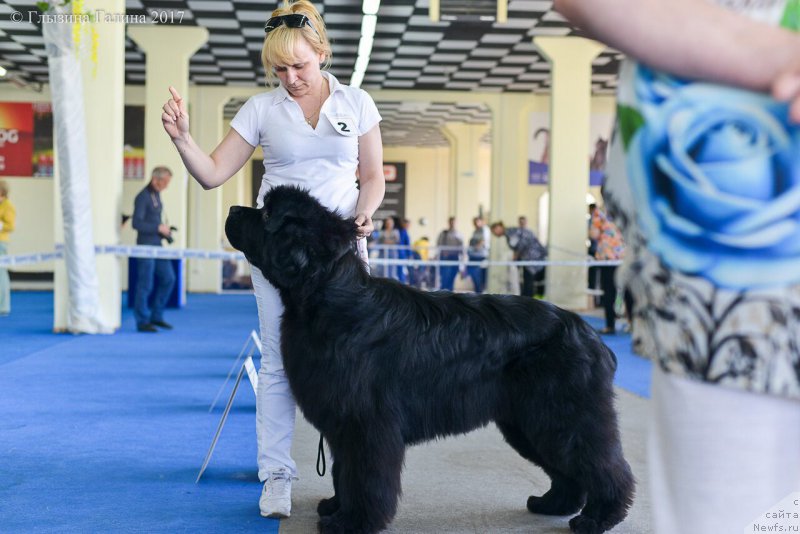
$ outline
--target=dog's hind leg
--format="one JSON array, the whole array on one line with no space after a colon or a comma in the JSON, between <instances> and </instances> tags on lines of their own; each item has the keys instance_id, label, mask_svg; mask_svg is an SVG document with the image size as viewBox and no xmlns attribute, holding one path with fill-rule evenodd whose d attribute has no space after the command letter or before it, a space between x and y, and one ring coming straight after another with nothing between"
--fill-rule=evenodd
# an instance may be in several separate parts
<instances>
[{"instance_id":1,"label":"dog's hind leg","mask_svg":"<svg viewBox=\"0 0 800 534\"><path fill-rule=\"evenodd\" d=\"M544 462L580 485L586 496L586 503L579 515L569 520L572 532L580 534L598 534L611 529L625 518L632 503L635 483L630 467L624 458L619 436L616 417L610 393L605 398L587 402L577 411L580 415L570 419L568 427L564 427L558 422L551 421L549 432L543 434L544 438L536 443L536 448ZM562 436L557 441L552 436Z\"/></svg>"},{"instance_id":2,"label":"dog's hind leg","mask_svg":"<svg viewBox=\"0 0 800 534\"><path fill-rule=\"evenodd\" d=\"M324 534L372 534L383 530L391 521L396 513L401 489L401 476L405 447L400 431L382 429L378 427L379 423L374 420L369 422L368 427L337 432L337 436L331 436L329 442L336 466L335 499L338 503L338 509L331 514L322 516L318 524L320 532Z\"/></svg>"},{"instance_id":3,"label":"dog's hind leg","mask_svg":"<svg viewBox=\"0 0 800 534\"><path fill-rule=\"evenodd\" d=\"M573 435L570 443L557 444L546 438L535 444L518 429L512 426L504 428L498 423L499 427L510 444L525 457L543 468L552 481L550 490L540 497L531 496L526 505L531 512L549 515L571 515L583 507L580 514L570 520L571 531L578 534L599 534L611 529L625 518L632 501L634 489L634 480L629 466L623 457L619 441L605 436L587 434ZM606 428L600 432L605 433L610 429ZM615 422L609 428L615 429Z\"/></svg>"},{"instance_id":4,"label":"dog's hind leg","mask_svg":"<svg viewBox=\"0 0 800 534\"><path fill-rule=\"evenodd\" d=\"M585 486L588 492L587 503L579 515L571 519L569 523L571 531L578 534L598 534L611 529L625 518L633 500L635 482L629 466L622 455L621 447L618 443L601 452L595 463L588 469L584 476Z\"/></svg>"},{"instance_id":5,"label":"dog's hind leg","mask_svg":"<svg viewBox=\"0 0 800 534\"><path fill-rule=\"evenodd\" d=\"M537 429L531 424L531 430L525 429L525 435L532 444L533 462L539 460L543 468L553 478L553 487L540 499L529 499L529 510L540 513L557 509L557 504L581 497L586 503L579 515L570 520L571 531L578 534L599 534L611 529L625 518L632 503L635 483L629 466L622 454L615 413L611 410L595 409L603 404L603 400L596 400L596 405L585 404L582 409L573 412L581 415L569 419L568 423L555 419L549 419L548 424ZM552 399L565 407L568 403L565 399ZM559 509L566 513L568 506ZM610 394L605 402L610 403Z\"/></svg>"},{"instance_id":6,"label":"dog's hind leg","mask_svg":"<svg viewBox=\"0 0 800 534\"><path fill-rule=\"evenodd\" d=\"M542 459L536 452L533 445L519 428L511 424L497 421L497 425L506 440L520 455L543 469L551 480L551 488L541 496L529 496L527 503L527 507L530 512L545 515L570 515L576 513L583 507L586 497L586 493L576 481L570 478Z\"/></svg>"}]
</instances>

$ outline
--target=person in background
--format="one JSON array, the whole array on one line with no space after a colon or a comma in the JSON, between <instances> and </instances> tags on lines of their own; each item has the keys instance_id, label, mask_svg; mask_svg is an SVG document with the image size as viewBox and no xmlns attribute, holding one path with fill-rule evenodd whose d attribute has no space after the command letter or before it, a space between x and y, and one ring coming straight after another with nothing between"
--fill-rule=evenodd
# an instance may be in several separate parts
<instances>
[{"instance_id":1,"label":"person in background","mask_svg":"<svg viewBox=\"0 0 800 534\"><path fill-rule=\"evenodd\" d=\"M381 230L380 230L376 241L378 246L380 246L379 253L379 258L395 260L399 257L397 246L400 240L400 233L395 227L395 221L393 217L387 216L383 221ZM381 265L376 274L389 278L397 279L398 266L393 264Z\"/></svg>"},{"instance_id":2,"label":"person in background","mask_svg":"<svg viewBox=\"0 0 800 534\"><path fill-rule=\"evenodd\" d=\"M411 284L415 287L422 289L429 289L433 287L434 274L435 272L431 266L425 265L419 265L410 268L411 275ZM429 259L430 242L428 236L422 236L413 242L411 254L411 259L425 261L426 263Z\"/></svg>"},{"instance_id":3,"label":"person in background","mask_svg":"<svg viewBox=\"0 0 800 534\"><path fill-rule=\"evenodd\" d=\"M590 203L588 206L587 221L587 238L588 242L587 247L587 255L594 261L597 250L597 240L593 237L592 226L592 216L596 207L596 203ZM588 288L591 290L599 290L598 267L593 265L588 267L587 271L588 277ZM593 305L596 306L600 304L600 300L597 296L593 296Z\"/></svg>"},{"instance_id":4,"label":"person in background","mask_svg":"<svg viewBox=\"0 0 800 534\"><path fill-rule=\"evenodd\" d=\"M171 262L167 259L145 258L136 258L137 273L134 303L134 314L139 332L152 333L158 332L158 328L172 329L171 325L164 320L163 314L176 280ZM150 182L135 198L132 225L137 232L137 245L162 246L162 241L171 238L171 227L162 221L163 206L160 194L169 184L172 177L170 169L162 165L153 169Z\"/></svg>"},{"instance_id":5,"label":"person in background","mask_svg":"<svg viewBox=\"0 0 800 534\"><path fill-rule=\"evenodd\" d=\"M499 236L490 231L490 244L489 248L491 264L488 269L487 275L486 292L494 294L498 294L519 295L521 287L519 276L519 267L510 263L513 262L514 252L509 245L504 233ZM486 225L487 229L491 225Z\"/></svg>"},{"instance_id":6,"label":"person in background","mask_svg":"<svg viewBox=\"0 0 800 534\"><path fill-rule=\"evenodd\" d=\"M540 261L546 259L547 251L532 232L525 228L506 228L501 220L491 224L491 232L498 237L505 236L509 246L514 251L513 261ZM534 296L537 277L541 278L545 267L541 265L525 265L523 269L523 279L520 295L530 297Z\"/></svg>"},{"instance_id":7,"label":"person in background","mask_svg":"<svg viewBox=\"0 0 800 534\"><path fill-rule=\"evenodd\" d=\"M620 231L601 208L595 206L592 213L590 228L590 238L594 240L596 244L594 258L600 261L614 261L622 259L624 255L624 244ZM596 267L600 274L600 288L602 292L601 302L604 308L605 326L599 333L606 334L614 334L616 330L616 315L615 306L617 298L617 288L615 277L617 270L617 265L604 265Z\"/></svg>"},{"instance_id":8,"label":"person in background","mask_svg":"<svg viewBox=\"0 0 800 534\"><path fill-rule=\"evenodd\" d=\"M464 243L463 238L455 227L456 223L456 218L451 216L448 220L448 228L442 231L437 238L438 259L444 261L459 261L463 252L463 247ZM459 266L455 265L440 266L440 289L453 291L455 278L459 271Z\"/></svg>"},{"instance_id":9,"label":"person in background","mask_svg":"<svg viewBox=\"0 0 800 534\"><path fill-rule=\"evenodd\" d=\"M408 230L412 221L404 217L403 219L398 219L398 225L399 239L398 244L400 248L398 250L398 259L403 260L408 260L411 256L411 245L410 236ZM403 283L407 282L409 278L409 268L405 265L397 265L397 276L399 281Z\"/></svg>"},{"instance_id":10,"label":"person in background","mask_svg":"<svg viewBox=\"0 0 800 534\"><path fill-rule=\"evenodd\" d=\"M468 253L469 261L485 261L488 257L489 251L486 227L482 218L476 216L473 220L474 230L469 242ZM466 269L474 285L474 289L476 293L482 293L486 285L486 268L476 265L471 265Z\"/></svg>"},{"instance_id":11,"label":"person in background","mask_svg":"<svg viewBox=\"0 0 800 534\"><path fill-rule=\"evenodd\" d=\"M344 85L323 69L331 63L331 47L323 20L313 3L306 0L294 2L285 2L273 12L266 22L261 58L268 81L278 80L278 87L251 97L231 120L231 129L210 155L206 154L190 135L186 104L174 88L169 88L172 96L163 108L162 123L192 176L207 190L222 185L249 161L257 146L262 147L264 169L257 204L261 208L265 193L280 184L304 187L326 207L354 220L358 237L365 238L375 229L371 218L383 200L385 189L381 135L379 125L381 117L371 97L361 89ZM258 477L263 484L259 504L261 516L281 518L290 516L291 509L291 487L297 471L291 452L296 406L285 375L280 350L280 317L284 310L279 294L257 268L251 266L263 350L256 400L256 431L258 450ZM367 262L366 239L359 239L357 245L359 256Z\"/></svg>"},{"instance_id":12,"label":"person in background","mask_svg":"<svg viewBox=\"0 0 800 534\"><path fill-rule=\"evenodd\" d=\"M428 236L422 236L414 241L412 248L420 260L424 261L428 261L429 255L430 242Z\"/></svg>"},{"instance_id":13,"label":"person in background","mask_svg":"<svg viewBox=\"0 0 800 534\"><path fill-rule=\"evenodd\" d=\"M16 214L15 208L9 197L9 188L7 182L0 180L0 257L8 254L8 246L10 239L10 234L15 230ZM0 316L5 316L9 315L11 310L10 289L10 280L7 268L0 267Z\"/></svg>"},{"instance_id":14,"label":"person in background","mask_svg":"<svg viewBox=\"0 0 800 534\"><path fill-rule=\"evenodd\" d=\"M545 292L545 284L546 268L544 266L538 269L534 277L533 284L534 295L543 297ZM518 218L518 227L521 231L530 232L538 243L539 241L535 234L528 227L528 221L526 215L520 215ZM544 250L545 256L540 259L546 258L546 249L542 246ZM523 284L524 282L524 272L523 274Z\"/></svg>"},{"instance_id":15,"label":"person in background","mask_svg":"<svg viewBox=\"0 0 800 534\"><path fill-rule=\"evenodd\" d=\"M654 360L648 458L654 534L751 532L767 530L766 523L787 531L797 524L797 498L783 500L800 488L800 345L797 338L800 295L799 217L800 155L800 4L794 0L554 0L555 9L591 37L625 54L618 83L616 132L611 141L603 197L608 211L623 233L628 248L617 279L633 295L634 349Z\"/></svg>"}]
</instances>

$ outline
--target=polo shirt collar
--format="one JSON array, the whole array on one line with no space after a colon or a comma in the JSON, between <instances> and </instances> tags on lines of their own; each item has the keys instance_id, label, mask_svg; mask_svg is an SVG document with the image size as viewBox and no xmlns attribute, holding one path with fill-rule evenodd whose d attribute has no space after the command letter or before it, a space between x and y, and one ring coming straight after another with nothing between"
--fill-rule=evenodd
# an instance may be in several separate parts
<instances>
[{"instance_id":1,"label":"polo shirt collar","mask_svg":"<svg viewBox=\"0 0 800 534\"><path fill-rule=\"evenodd\" d=\"M328 81L330 93L332 95L338 91L343 91L343 86L334 75L326 71L321 71L322 76ZM287 100L292 100L291 96L282 84L279 84L276 90L276 96L273 101L273 105L277 105L282 103Z\"/></svg>"},{"instance_id":2,"label":"polo shirt collar","mask_svg":"<svg viewBox=\"0 0 800 534\"><path fill-rule=\"evenodd\" d=\"M330 94L333 95L335 92L344 90L344 86L340 83L336 77L330 73L322 70L323 77L324 75L328 79L329 83Z\"/></svg>"}]
</instances>

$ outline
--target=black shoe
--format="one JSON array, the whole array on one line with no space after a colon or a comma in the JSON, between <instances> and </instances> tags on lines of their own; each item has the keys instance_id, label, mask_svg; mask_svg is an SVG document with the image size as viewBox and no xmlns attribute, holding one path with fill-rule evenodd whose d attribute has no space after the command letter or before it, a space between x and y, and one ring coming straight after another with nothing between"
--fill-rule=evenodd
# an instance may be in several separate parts
<instances>
[{"instance_id":1,"label":"black shoe","mask_svg":"<svg viewBox=\"0 0 800 534\"><path fill-rule=\"evenodd\" d=\"M603 335L614 335L617 331L613 328L606 327L598 331L599 333Z\"/></svg>"},{"instance_id":2,"label":"black shoe","mask_svg":"<svg viewBox=\"0 0 800 534\"><path fill-rule=\"evenodd\" d=\"M169 330L173 329L172 325L162 320L163 321L151 321L151 325L159 327L164 329Z\"/></svg>"},{"instance_id":3,"label":"black shoe","mask_svg":"<svg viewBox=\"0 0 800 534\"><path fill-rule=\"evenodd\" d=\"M158 331L153 324L149 323L144 323L137 326L137 331L140 332L144 332L151 333L158 332Z\"/></svg>"}]
</instances>

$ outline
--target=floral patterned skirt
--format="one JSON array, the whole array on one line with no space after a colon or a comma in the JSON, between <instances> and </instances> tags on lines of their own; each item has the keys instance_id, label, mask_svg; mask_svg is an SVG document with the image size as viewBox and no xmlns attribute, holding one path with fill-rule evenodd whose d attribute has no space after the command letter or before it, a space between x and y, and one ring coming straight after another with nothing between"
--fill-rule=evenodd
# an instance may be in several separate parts
<instances>
[{"instance_id":1,"label":"floral patterned skirt","mask_svg":"<svg viewBox=\"0 0 800 534\"><path fill-rule=\"evenodd\" d=\"M713 85L678 80L630 62L621 73L617 131L612 145L604 195L609 211L627 239L626 263L617 276L634 297L634 347L637 352L656 358L664 370L711 383L800 399L800 127L789 123L787 106L760 94Z\"/></svg>"}]
</instances>

